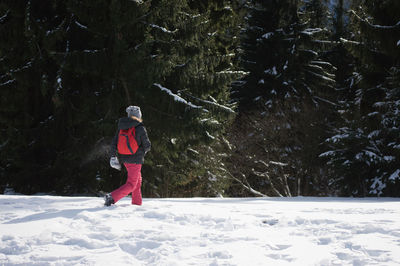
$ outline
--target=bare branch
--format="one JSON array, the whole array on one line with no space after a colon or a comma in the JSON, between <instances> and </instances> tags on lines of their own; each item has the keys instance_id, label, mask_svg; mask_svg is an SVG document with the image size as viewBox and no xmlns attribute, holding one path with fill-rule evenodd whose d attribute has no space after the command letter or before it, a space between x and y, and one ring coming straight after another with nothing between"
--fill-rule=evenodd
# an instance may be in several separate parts
<instances>
[{"instance_id":1,"label":"bare branch","mask_svg":"<svg viewBox=\"0 0 400 266\"><path fill-rule=\"evenodd\" d=\"M233 179L239 183L250 192L257 196L265 197L269 197L268 196L260 192L255 190L248 185L244 184L241 180L235 177L228 171L227 170L228 175Z\"/></svg>"}]
</instances>

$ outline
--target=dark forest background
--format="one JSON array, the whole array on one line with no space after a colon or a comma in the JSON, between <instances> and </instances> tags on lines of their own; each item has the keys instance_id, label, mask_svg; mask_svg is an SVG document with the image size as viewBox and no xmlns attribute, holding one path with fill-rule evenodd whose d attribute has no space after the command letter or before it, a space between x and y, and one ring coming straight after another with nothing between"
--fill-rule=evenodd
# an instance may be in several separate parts
<instances>
[{"instance_id":1,"label":"dark forest background","mask_svg":"<svg viewBox=\"0 0 400 266\"><path fill-rule=\"evenodd\" d=\"M98 195L103 191L110 191L125 182L126 173L109 168L109 147L118 118L126 115L125 108L129 105L140 105L152 145L143 167L143 194L147 197L240 196L400 196L400 0L253 0L135 0L1 0L0 8L0 193L13 191L26 194L43 193L62 195Z\"/></svg>"}]
</instances>

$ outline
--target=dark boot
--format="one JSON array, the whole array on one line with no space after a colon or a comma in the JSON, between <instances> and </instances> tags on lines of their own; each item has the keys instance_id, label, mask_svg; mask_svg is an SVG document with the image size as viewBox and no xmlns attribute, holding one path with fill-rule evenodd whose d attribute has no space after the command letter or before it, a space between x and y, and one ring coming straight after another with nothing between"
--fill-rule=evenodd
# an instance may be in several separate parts
<instances>
[{"instance_id":1,"label":"dark boot","mask_svg":"<svg viewBox=\"0 0 400 266\"><path fill-rule=\"evenodd\" d=\"M110 206L115 203L110 193L109 193L107 194L106 194L104 198L105 202L104 205L106 206Z\"/></svg>"}]
</instances>

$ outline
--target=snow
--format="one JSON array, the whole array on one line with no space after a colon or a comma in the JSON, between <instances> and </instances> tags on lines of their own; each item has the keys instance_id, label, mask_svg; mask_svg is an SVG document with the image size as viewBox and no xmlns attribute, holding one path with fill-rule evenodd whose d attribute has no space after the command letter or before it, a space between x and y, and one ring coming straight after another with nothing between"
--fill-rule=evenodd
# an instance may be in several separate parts
<instances>
[{"instance_id":1,"label":"snow","mask_svg":"<svg viewBox=\"0 0 400 266\"><path fill-rule=\"evenodd\" d=\"M215 139L215 137L211 135L208 131L205 131L205 132L207 136L208 137L213 140Z\"/></svg>"},{"instance_id":2,"label":"snow","mask_svg":"<svg viewBox=\"0 0 400 266\"><path fill-rule=\"evenodd\" d=\"M372 139L373 138L378 137L381 132L381 130L376 130L372 131L372 132L368 134L368 139Z\"/></svg>"},{"instance_id":3,"label":"snow","mask_svg":"<svg viewBox=\"0 0 400 266\"><path fill-rule=\"evenodd\" d=\"M231 7L230 6L226 6L225 5L224 10L233 11Z\"/></svg>"},{"instance_id":4,"label":"snow","mask_svg":"<svg viewBox=\"0 0 400 266\"><path fill-rule=\"evenodd\" d=\"M316 33L319 33L323 31L323 29L319 28L309 28L307 29L306 29L303 31L300 32L307 35L312 35Z\"/></svg>"},{"instance_id":5,"label":"snow","mask_svg":"<svg viewBox=\"0 0 400 266\"><path fill-rule=\"evenodd\" d=\"M276 68L276 67L275 65L272 69L268 69L264 71L264 73L269 74L275 76L278 74Z\"/></svg>"},{"instance_id":6,"label":"snow","mask_svg":"<svg viewBox=\"0 0 400 266\"><path fill-rule=\"evenodd\" d=\"M311 198L307 197L285 198L202 198L171 199L144 199L142 207L130 205L130 198L124 198L116 205L107 208L103 206L103 199L95 197L72 197L0 195L0 265L400 265L400 199L380 198L351 199L347 198Z\"/></svg>"},{"instance_id":7,"label":"snow","mask_svg":"<svg viewBox=\"0 0 400 266\"><path fill-rule=\"evenodd\" d=\"M387 161L388 162L392 162L396 160L396 157L394 156L383 156L383 160Z\"/></svg>"},{"instance_id":8,"label":"snow","mask_svg":"<svg viewBox=\"0 0 400 266\"><path fill-rule=\"evenodd\" d=\"M175 33L179 30L177 29L176 29L173 31L171 31L165 28L158 25L153 24L149 24L151 27L159 29L164 32L166 33L170 33L170 34Z\"/></svg>"},{"instance_id":9,"label":"snow","mask_svg":"<svg viewBox=\"0 0 400 266\"><path fill-rule=\"evenodd\" d=\"M342 38L339 38L340 42L344 43L348 43L358 45L364 44L361 42L353 41Z\"/></svg>"},{"instance_id":10,"label":"snow","mask_svg":"<svg viewBox=\"0 0 400 266\"><path fill-rule=\"evenodd\" d=\"M10 12L10 10L7 10L5 14L6 15L1 16L0 19L0 23L3 23L9 14Z\"/></svg>"},{"instance_id":11,"label":"snow","mask_svg":"<svg viewBox=\"0 0 400 266\"><path fill-rule=\"evenodd\" d=\"M182 14L191 18L196 18L201 16L201 14L199 14L193 15L186 12L183 12L181 11L177 13Z\"/></svg>"},{"instance_id":12,"label":"snow","mask_svg":"<svg viewBox=\"0 0 400 266\"><path fill-rule=\"evenodd\" d=\"M386 26L388 25L378 25L370 23L368 20L364 19L361 18L354 10L350 10L350 12L356 16L360 21L362 21L367 24L371 27L375 28L376 29L392 29L399 28L400 26L400 21L399 21L394 25Z\"/></svg>"},{"instance_id":13,"label":"snow","mask_svg":"<svg viewBox=\"0 0 400 266\"><path fill-rule=\"evenodd\" d=\"M308 71L307 69L307 72L326 81L334 83L332 82L335 82L335 80L329 77L316 73L312 71Z\"/></svg>"},{"instance_id":14,"label":"snow","mask_svg":"<svg viewBox=\"0 0 400 266\"><path fill-rule=\"evenodd\" d=\"M311 64L315 64L320 65L331 67L336 70L337 68L333 66L330 62L322 61L310 61Z\"/></svg>"},{"instance_id":15,"label":"snow","mask_svg":"<svg viewBox=\"0 0 400 266\"><path fill-rule=\"evenodd\" d=\"M333 102L318 96L313 96L313 99L319 100L323 102L327 103L334 106L338 106L339 105ZM310 94L312 94L312 90L308 87L307 87ZM340 111L341 110L337 111L340 112Z\"/></svg>"},{"instance_id":16,"label":"snow","mask_svg":"<svg viewBox=\"0 0 400 266\"><path fill-rule=\"evenodd\" d=\"M79 27L83 29L88 29L88 27L82 24L77 21L75 21L75 24Z\"/></svg>"},{"instance_id":17,"label":"snow","mask_svg":"<svg viewBox=\"0 0 400 266\"><path fill-rule=\"evenodd\" d=\"M249 73L250 72L242 71L236 71L228 70L224 70L216 73L219 74L233 74L244 75L248 75Z\"/></svg>"},{"instance_id":18,"label":"snow","mask_svg":"<svg viewBox=\"0 0 400 266\"><path fill-rule=\"evenodd\" d=\"M288 59L285 63L284 68L283 66L283 70L286 70L288 66Z\"/></svg>"},{"instance_id":19,"label":"snow","mask_svg":"<svg viewBox=\"0 0 400 266\"><path fill-rule=\"evenodd\" d=\"M334 156L336 153L336 151L329 151L322 153L318 156L321 157L327 157Z\"/></svg>"},{"instance_id":20,"label":"snow","mask_svg":"<svg viewBox=\"0 0 400 266\"><path fill-rule=\"evenodd\" d=\"M397 181L395 180L400 179L400 169L398 169L394 172L393 172L389 178L389 180L393 181Z\"/></svg>"},{"instance_id":21,"label":"snow","mask_svg":"<svg viewBox=\"0 0 400 266\"><path fill-rule=\"evenodd\" d=\"M9 80L5 82L1 83L0 82L0 86L2 86L10 84L15 82L17 80L13 79L11 80Z\"/></svg>"},{"instance_id":22,"label":"snow","mask_svg":"<svg viewBox=\"0 0 400 266\"><path fill-rule=\"evenodd\" d=\"M263 35L262 34L262 38L268 39L275 34L273 33L275 32L269 32L267 33Z\"/></svg>"},{"instance_id":23,"label":"snow","mask_svg":"<svg viewBox=\"0 0 400 266\"><path fill-rule=\"evenodd\" d=\"M210 101L198 98L199 97L189 96L197 100L198 101L211 105L213 105L215 107L219 108L223 110L231 113L235 113L235 112L232 108L225 106L221 104L218 104L216 100L211 96L208 96L214 101ZM208 110L207 109L203 109L203 111L208 112Z\"/></svg>"},{"instance_id":24,"label":"snow","mask_svg":"<svg viewBox=\"0 0 400 266\"><path fill-rule=\"evenodd\" d=\"M381 178L375 177L373 184L370 186L371 190L370 193L372 193L380 195L382 194L382 190L386 187L386 184L382 183L382 182Z\"/></svg>"},{"instance_id":25,"label":"snow","mask_svg":"<svg viewBox=\"0 0 400 266\"><path fill-rule=\"evenodd\" d=\"M285 163L272 161L269 162L269 163L275 165L282 166L286 166L289 164Z\"/></svg>"},{"instance_id":26,"label":"snow","mask_svg":"<svg viewBox=\"0 0 400 266\"><path fill-rule=\"evenodd\" d=\"M62 90L62 80L58 75L57 80L58 87L57 85L57 90L58 92L61 88Z\"/></svg>"},{"instance_id":27,"label":"snow","mask_svg":"<svg viewBox=\"0 0 400 266\"><path fill-rule=\"evenodd\" d=\"M171 96L173 97L176 102L180 102L192 108L198 109L202 107L198 106L197 106L193 104L192 103L187 101L178 95L174 93L170 90L166 88L159 84L155 83L153 85L159 88L160 88L160 90L165 92Z\"/></svg>"}]
</instances>

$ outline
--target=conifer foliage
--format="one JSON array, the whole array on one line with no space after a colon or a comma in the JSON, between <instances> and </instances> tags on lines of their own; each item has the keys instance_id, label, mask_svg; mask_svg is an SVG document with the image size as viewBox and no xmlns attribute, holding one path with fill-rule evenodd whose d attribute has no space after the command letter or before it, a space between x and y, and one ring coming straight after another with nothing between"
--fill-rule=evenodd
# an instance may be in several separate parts
<instances>
[{"instance_id":1,"label":"conifer foliage","mask_svg":"<svg viewBox=\"0 0 400 266\"><path fill-rule=\"evenodd\" d=\"M400 4L399 0L320 0L84 0L2 0L0 6L0 190L13 189L20 193L93 194L111 190L125 181L126 173L109 168L109 146L116 131L118 117L126 116L125 109L128 105L139 105L153 147L142 168L144 196L286 196L309 195L372 196L400 196Z\"/></svg>"},{"instance_id":2,"label":"conifer foliage","mask_svg":"<svg viewBox=\"0 0 400 266\"><path fill-rule=\"evenodd\" d=\"M326 140L331 149L320 156L328 158L333 174L331 182L334 188L342 195L364 196L371 195L398 196L400 182L399 139L399 88L400 84L399 80L400 52L399 46L400 24L398 13L400 6L398 1L363 1L355 3L350 11L353 28L353 33L349 39L340 38L345 48L354 56L356 64L355 70L349 78L352 82L345 88L349 93L345 99L341 101L338 110L341 117L331 137Z\"/></svg>"},{"instance_id":3,"label":"conifer foliage","mask_svg":"<svg viewBox=\"0 0 400 266\"><path fill-rule=\"evenodd\" d=\"M240 102L240 111L234 132L239 132L239 137L233 133L232 139L245 140L241 143L236 143L238 160L245 158L247 165L240 164L241 169L237 166L232 175L236 180L241 180L248 191L257 191L262 194L284 196L318 194L320 189L321 168L314 162L318 158L319 144L322 140L326 118L325 114L329 114L330 102L326 97L330 95L335 83L332 65L323 58L324 50L320 44L326 38L325 29L313 26L315 21L308 16L312 5L303 5L296 1L254 1L249 6L248 24L244 33L242 66L250 73L238 86L237 96ZM242 177L246 177L244 182Z\"/></svg>"},{"instance_id":4,"label":"conifer foliage","mask_svg":"<svg viewBox=\"0 0 400 266\"><path fill-rule=\"evenodd\" d=\"M126 175L117 173L108 167L108 147L115 132L117 118L125 115L126 105L138 105L142 107L143 117L153 144L153 150L148 156L143 170L145 195L173 196L179 185L192 184L187 188L196 191L195 187L200 183L207 188L198 193L219 193L214 189L209 189L214 170L222 165L211 166L206 170L198 166L218 154L213 147L233 113L228 103L230 82L236 78L235 57L236 41L238 17L234 1L166 1L160 0L146 1L110 0L88 1L47 1L28 0L24 1L1 1L0 6L1 107L1 187L9 186L22 193L53 192L60 194L81 193L95 193L100 190L109 190L124 181ZM211 150L197 151L205 142Z\"/></svg>"}]
</instances>

